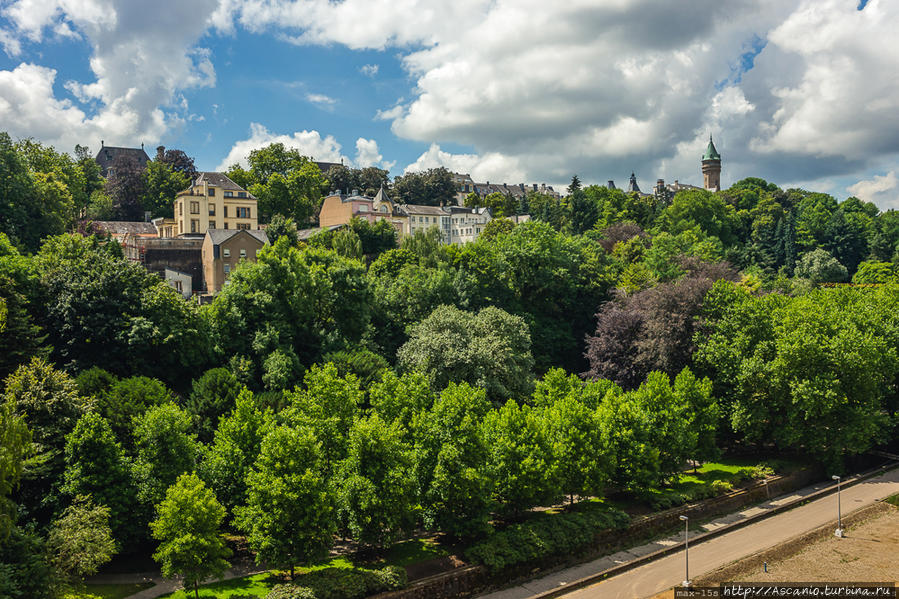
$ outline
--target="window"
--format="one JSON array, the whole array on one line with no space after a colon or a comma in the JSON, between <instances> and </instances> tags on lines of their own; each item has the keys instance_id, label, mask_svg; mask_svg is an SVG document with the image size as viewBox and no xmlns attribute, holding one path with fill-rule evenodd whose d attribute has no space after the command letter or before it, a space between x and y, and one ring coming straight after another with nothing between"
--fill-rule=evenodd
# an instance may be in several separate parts
<instances>
[{"instance_id":1,"label":"window","mask_svg":"<svg viewBox=\"0 0 899 599\"><path fill-rule=\"evenodd\" d=\"M216 221L211 221L213 220L209 221L209 228L211 229L215 229L216 227Z\"/></svg>"},{"instance_id":2,"label":"window","mask_svg":"<svg viewBox=\"0 0 899 599\"><path fill-rule=\"evenodd\" d=\"M237 218L251 218L250 213L250 207L236 207L237 214Z\"/></svg>"},{"instance_id":3,"label":"window","mask_svg":"<svg viewBox=\"0 0 899 599\"><path fill-rule=\"evenodd\" d=\"M223 208L223 215L226 219L228 216L228 208L229 207L225 206Z\"/></svg>"},{"instance_id":4,"label":"window","mask_svg":"<svg viewBox=\"0 0 899 599\"><path fill-rule=\"evenodd\" d=\"M229 225L226 221L223 226L224 230L228 230L229 229Z\"/></svg>"},{"instance_id":5,"label":"window","mask_svg":"<svg viewBox=\"0 0 899 599\"><path fill-rule=\"evenodd\" d=\"M193 214L199 214L200 211L199 206L199 202L197 201L191 201L190 204L190 213Z\"/></svg>"},{"instance_id":6,"label":"window","mask_svg":"<svg viewBox=\"0 0 899 599\"><path fill-rule=\"evenodd\" d=\"M215 196L215 189L214 187L210 187L209 189L208 187L208 196L213 197Z\"/></svg>"},{"instance_id":7,"label":"window","mask_svg":"<svg viewBox=\"0 0 899 599\"><path fill-rule=\"evenodd\" d=\"M178 209L179 215L183 215L183 204L180 200L178 203Z\"/></svg>"},{"instance_id":8,"label":"window","mask_svg":"<svg viewBox=\"0 0 899 599\"><path fill-rule=\"evenodd\" d=\"M249 223L238 223L235 227L239 230L248 230L251 228L250 227Z\"/></svg>"},{"instance_id":9,"label":"window","mask_svg":"<svg viewBox=\"0 0 899 599\"><path fill-rule=\"evenodd\" d=\"M211 203L209 205L209 216L215 216L216 209L215 208L215 204Z\"/></svg>"},{"instance_id":10,"label":"window","mask_svg":"<svg viewBox=\"0 0 899 599\"><path fill-rule=\"evenodd\" d=\"M245 198L247 197L247 193L242 191L240 192L238 192L238 197L241 198Z\"/></svg>"},{"instance_id":11,"label":"window","mask_svg":"<svg viewBox=\"0 0 899 599\"><path fill-rule=\"evenodd\" d=\"M228 248L223 248L223 257L228 258L230 257L230 249Z\"/></svg>"},{"instance_id":12,"label":"window","mask_svg":"<svg viewBox=\"0 0 899 599\"><path fill-rule=\"evenodd\" d=\"M224 272L226 275L230 273L231 269L231 265L228 263L226 263L222 266L224 266Z\"/></svg>"},{"instance_id":13,"label":"window","mask_svg":"<svg viewBox=\"0 0 899 599\"><path fill-rule=\"evenodd\" d=\"M364 205L359 205L359 212L368 212L368 206L363 204Z\"/></svg>"},{"instance_id":14,"label":"window","mask_svg":"<svg viewBox=\"0 0 899 599\"><path fill-rule=\"evenodd\" d=\"M240 258L244 259L247 257L247 253L246 249L241 249L240 248L239 253Z\"/></svg>"},{"instance_id":15,"label":"window","mask_svg":"<svg viewBox=\"0 0 899 599\"><path fill-rule=\"evenodd\" d=\"M234 197L232 191L225 191L224 193L224 197L229 198Z\"/></svg>"},{"instance_id":16,"label":"window","mask_svg":"<svg viewBox=\"0 0 899 599\"><path fill-rule=\"evenodd\" d=\"M383 205L380 208L380 212L385 213L387 212L387 206Z\"/></svg>"},{"instance_id":17,"label":"window","mask_svg":"<svg viewBox=\"0 0 899 599\"><path fill-rule=\"evenodd\" d=\"M199 232L199 220L195 219L191 219L191 233L195 233Z\"/></svg>"}]
</instances>

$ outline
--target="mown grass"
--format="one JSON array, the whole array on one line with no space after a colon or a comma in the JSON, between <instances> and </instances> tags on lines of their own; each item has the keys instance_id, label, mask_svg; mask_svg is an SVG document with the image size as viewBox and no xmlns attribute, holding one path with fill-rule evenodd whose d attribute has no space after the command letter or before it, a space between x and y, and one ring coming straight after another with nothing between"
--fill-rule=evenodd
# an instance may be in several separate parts
<instances>
[{"instance_id":1,"label":"mown grass","mask_svg":"<svg viewBox=\"0 0 899 599\"><path fill-rule=\"evenodd\" d=\"M899 493L890 496L883 500L886 502L897 507L899 507Z\"/></svg>"},{"instance_id":2,"label":"mown grass","mask_svg":"<svg viewBox=\"0 0 899 599\"><path fill-rule=\"evenodd\" d=\"M123 599L142 590L152 587L153 583L130 583L128 584L88 584L68 589L63 593L63 599Z\"/></svg>"}]
</instances>

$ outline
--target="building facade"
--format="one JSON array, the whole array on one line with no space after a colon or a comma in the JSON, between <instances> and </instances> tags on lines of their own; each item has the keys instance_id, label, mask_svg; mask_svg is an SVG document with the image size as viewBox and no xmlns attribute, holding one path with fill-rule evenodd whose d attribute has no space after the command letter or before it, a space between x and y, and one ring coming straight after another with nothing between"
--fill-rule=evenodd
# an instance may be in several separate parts
<instances>
[{"instance_id":1,"label":"building facade","mask_svg":"<svg viewBox=\"0 0 899 599\"><path fill-rule=\"evenodd\" d=\"M716 192L721 190L720 174L721 172L721 156L716 149L710 134L709 143L706 150L701 159L702 170L704 181L704 189Z\"/></svg>"},{"instance_id":2,"label":"building facade","mask_svg":"<svg viewBox=\"0 0 899 599\"><path fill-rule=\"evenodd\" d=\"M455 199L457 205L462 206L470 193L477 193L482 199L493 193L500 193L513 198L520 203L530 193L539 193L551 196L557 199L561 199L561 194L555 191L552 186L548 186L544 184L539 185L535 183L530 185L521 183L512 185L492 183L477 183L467 174L451 173L456 189Z\"/></svg>"},{"instance_id":3,"label":"building facade","mask_svg":"<svg viewBox=\"0 0 899 599\"><path fill-rule=\"evenodd\" d=\"M174 232L175 236L187 234L205 234L208 229L236 230L258 230L258 210L256 198L221 172L200 172L190 188L177 194L174 204Z\"/></svg>"},{"instance_id":4,"label":"building facade","mask_svg":"<svg viewBox=\"0 0 899 599\"><path fill-rule=\"evenodd\" d=\"M263 230L245 229L208 229L202 244L201 257L207 294L212 295L217 294L227 283L231 273L244 262L256 262L258 251L269 242L266 234Z\"/></svg>"},{"instance_id":5,"label":"building facade","mask_svg":"<svg viewBox=\"0 0 899 599\"><path fill-rule=\"evenodd\" d=\"M149 157L146 153L142 143L140 148L132 148L109 146L105 146L105 142L101 140L101 147L96 156L95 160L99 166L103 177L114 176L114 172L110 172L110 168L117 157L124 156L132 158L138 164L141 169L146 168Z\"/></svg>"}]
</instances>

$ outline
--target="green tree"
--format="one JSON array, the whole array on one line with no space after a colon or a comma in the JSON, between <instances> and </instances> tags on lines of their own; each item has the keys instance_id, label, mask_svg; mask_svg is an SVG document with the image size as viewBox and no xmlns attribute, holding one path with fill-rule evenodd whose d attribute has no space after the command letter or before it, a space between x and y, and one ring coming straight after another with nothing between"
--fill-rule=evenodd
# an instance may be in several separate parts
<instances>
[{"instance_id":1,"label":"green tree","mask_svg":"<svg viewBox=\"0 0 899 599\"><path fill-rule=\"evenodd\" d=\"M712 193L705 190L690 190L677 193L669 206L665 208L658 220L658 225L661 230L676 234L696 226L705 234L719 238L725 246L734 245L738 240L737 234L738 224L733 207L727 204L721 195Z\"/></svg>"},{"instance_id":2,"label":"green tree","mask_svg":"<svg viewBox=\"0 0 899 599\"><path fill-rule=\"evenodd\" d=\"M138 376L121 379L113 382L110 388L98 398L98 409L101 415L108 421L118 440L127 447L131 448L133 437L132 432L135 418L140 416L152 407L161 405L172 400L173 396L161 381L147 377Z\"/></svg>"},{"instance_id":3,"label":"green tree","mask_svg":"<svg viewBox=\"0 0 899 599\"><path fill-rule=\"evenodd\" d=\"M289 568L293 579L295 565L324 557L332 544L335 521L333 490L322 474L322 456L320 446L311 429L280 426L271 430L262 441L261 452L247 478L247 505L236 509L236 526L246 534L251 549L255 552L257 563L269 563L276 566Z\"/></svg>"},{"instance_id":4,"label":"green tree","mask_svg":"<svg viewBox=\"0 0 899 599\"><path fill-rule=\"evenodd\" d=\"M8 497L16 487L22 475L24 461L31 451L31 434L26 425L23 417L17 413L15 399L7 396L0 402L0 540L5 540L11 529L14 515L15 507Z\"/></svg>"},{"instance_id":5,"label":"green tree","mask_svg":"<svg viewBox=\"0 0 899 599\"><path fill-rule=\"evenodd\" d=\"M337 469L338 490L337 495L338 515L355 539L365 546L386 547L413 527L417 491L413 468L414 462L412 451L403 441L401 423L383 421L376 413L368 418L357 419L350 430L347 455Z\"/></svg>"},{"instance_id":6,"label":"green tree","mask_svg":"<svg viewBox=\"0 0 899 599\"><path fill-rule=\"evenodd\" d=\"M492 400L499 401L524 395L531 391L533 360L530 351L530 335L523 320L495 307L485 308L475 314L450 306L440 306L430 316L412 329L411 339L398 351L398 366L405 371L416 370L427 374L434 388L443 388L451 381L466 382L486 390Z\"/></svg>"},{"instance_id":7,"label":"green tree","mask_svg":"<svg viewBox=\"0 0 899 599\"><path fill-rule=\"evenodd\" d=\"M865 261L861 263L851 281L856 284L880 284L895 283L899 282L899 274L895 264L888 262Z\"/></svg>"},{"instance_id":8,"label":"green tree","mask_svg":"<svg viewBox=\"0 0 899 599\"><path fill-rule=\"evenodd\" d=\"M418 480L425 524L457 537L475 536L490 530L489 517L492 505L492 482L487 469L487 448L480 424L491 408L483 389L475 389L466 383L451 383L440 395L430 411L415 413L412 424L416 461L416 475Z\"/></svg>"},{"instance_id":9,"label":"green tree","mask_svg":"<svg viewBox=\"0 0 899 599\"><path fill-rule=\"evenodd\" d=\"M107 421L98 414L91 411L80 418L73 431L66 437L65 460L66 467L62 491L73 498L82 495L91 496L94 502L109 508L109 523L115 538L124 546L142 537L145 523L135 522L134 509L136 502L136 490L132 484L129 465Z\"/></svg>"},{"instance_id":10,"label":"green tree","mask_svg":"<svg viewBox=\"0 0 899 599\"><path fill-rule=\"evenodd\" d=\"M547 430L543 425L540 415L528 406L520 406L510 399L505 405L488 413L482 425L485 443L488 449L487 466L489 474L494 483L494 497L502 513L515 516L532 507L557 503L562 491L553 476L551 441L546 435Z\"/></svg>"},{"instance_id":11,"label":"green tree","mask_svg":"<svg viewBox=\"0 0 899 599\"><path fill-rule=\"evenodd\" d=\"M392 196L399 202L405 204L437 206L454 204L456 188L452 178L452 174L446 169L442 167L438 167L422 172L413 172L400 176L395 177L391 190Z\"/></svg>"},{"instance_id":12,"label":"green tree","mask_svg":"<svg viewBox=\"0 0 899 599\"><path fill-rule=\"evenodd\" d=\"M226 560L231 554L220 532L221 523L225 515L225 510L196 474L184 474L166 491L165 498L157 507L157 518L150 524L153 537L161 542L153 557L161 566L163 575L167 577L182 576L185 587L194 587L195 597L199 598L198 585L210 577L220 578L230 565Z\"/></svg>"},{"instance_id":13,"label":"green tree","mask_svg":"<svg viewBox=\"0 0 899 599\"><path fill-rule=\"evenodd\" d=\"M220 418L234 407L236 399L244 387L227 368L215 368L207 371L200 377L193 381L191 393L186 403L186 408L193 416L199 440L209 443L212 439Z\"/></svg>"},{"instance_id":14,"label":"green tree","mask_svg":"<svg viewBox=\"0 0 899 599\"><path fill-rule=\"evenodd\" d=\"M244 388L240 392L230 413L219 421L212 444L204 451L202 461L198 467L198 472L221 500L231 515L236 506L245 504L247 500L246 476L259 455L262 439L265 433L266 417L259 408L253 394Z\"/></svg>"},{"instance_id":15,"label":"green tree","mask_svg":"<svg viewBox=\"0 0 899 599\"><path fill-rule=\"evenodd\" d=\"M198 445L192 430L191 416L172 402L152 407L143 414L134 418L134 437L135 457L133 465L133 476L137 489L138 500L148 507L155 505L163 499L166 489L173 484L181 474L193 471L196 465L198 450Z\"/></svg>"},{"instance_id":16,"label":"green tree","mask_svg":"<svg viewBox=\"0 0 899 599\"><path fill-rule=\"evenodd\" d=\"M66 577L78 579L95 574L99 568L110 561L116 552L116 545L109 524L110 508L94 504L90 497L78 496L52 524L48 535L47 546L52 562L58 571Z\"/></svg>"},{"instance_id":17,"label":"green tree","mask_svg":"<svg viewBox=\"0 0 899 599\"><path fill-rule=\"evenodd\" d=\"M398 375L391 370L385 370L381 380L369 386L369 399L374 413L378 414L383 421L390 423L399 422L405 431L409 431L414 417L417 413L426 412L432 408L435 398L428 380L423 374L415 372Z\"/></svg>"},{"instance_id":18,"label":"green tree","mask_svg":"<svg viewBox=\"0 0 899 599\"><path fill-rule=\"evenodd\" d=\"M177 193L191 186L192 180L190 174L176 170L168 163L157 159L148 162L143 174L144 182L144 190L141 205L144 211L150 212L154 217L172 217L174 200Z\"/></svg>"},{"instance_id":19,"label":"green tree","mask_svg":"<svg viewBox=\"0 0 899 599\"><path fill-rule=\"evenodd\" d=\"M825 250L819 248L802 256L797 264L795 272L796 276L808 279L814 284L832 282L845 282L848 278L848 272L845 267Z\"/></svg>"},{"instance_id":20,"label":"green tree","mask_svg":"<svg viewBox=\"0 0 899 599\"><path fill-rule=\"evenodd\" d=\"M58 599L57 579L54 570L47 559L46 547L42 538L30 529L13 528L10 534L0 544L0 597L12 599Z\"/></svg>"},{"instance_id":21,"label":"green tree","mask_svg":"<svg viewBox=\"0 0 899 599\"><path fill-rule=\"evenodd\" d=\"M293 246L297 245L298 241L297 225L293 219L279 214L274 214L271 218L269 223L265 230L270 244L275 244L280 237L286 237L289 244Z\"/></svg>"}]
</instances>

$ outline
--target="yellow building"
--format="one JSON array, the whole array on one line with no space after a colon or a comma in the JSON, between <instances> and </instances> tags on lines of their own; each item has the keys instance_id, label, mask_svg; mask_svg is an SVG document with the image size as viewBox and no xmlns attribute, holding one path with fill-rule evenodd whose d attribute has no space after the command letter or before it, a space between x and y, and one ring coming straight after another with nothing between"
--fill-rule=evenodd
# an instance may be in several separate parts
<instances>
[{"instance_id":1,"label":"yellow building","mask_svg":"<svg viewBox=\"0 0 899 599\"><path fill-rule=\"evenodd\" d=\"M174 205L175 235L192 234L205 234L208 229L238 230L258 230L258 211L256 198L225 175L217 172L200 172L190 188L177 194Z\"/></svg>"}]
</instances>

